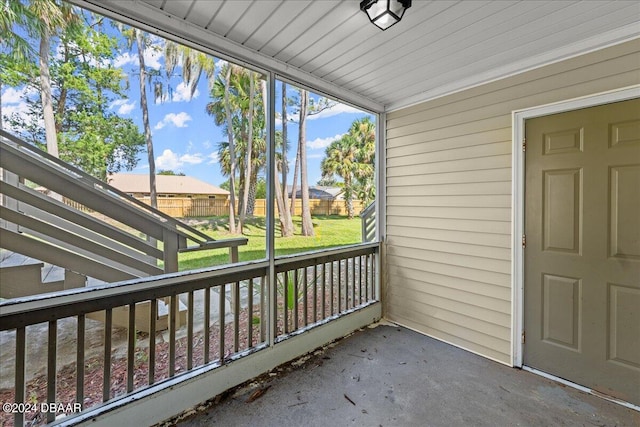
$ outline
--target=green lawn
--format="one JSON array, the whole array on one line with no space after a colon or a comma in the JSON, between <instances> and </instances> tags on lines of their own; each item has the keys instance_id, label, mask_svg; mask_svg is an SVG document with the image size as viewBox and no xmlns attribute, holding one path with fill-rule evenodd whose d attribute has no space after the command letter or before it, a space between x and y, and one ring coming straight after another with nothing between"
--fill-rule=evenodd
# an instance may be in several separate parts
<instances>
[{"instance_id":1,"label":"green lawn","mask_svg":"<svg viewBox=\"0 0 640 427\"><path fill-rule=\"evenodd\" d=\"M341 216L315 216L313 220L315 237L307 237L301 236L301 217L294 217L295 236L287 238L279 237L280 233L278 221L276 217L276 239L275 243L276 255L284 255L352 244L361 242L361 221L359 217L350 220ZM265 217L253 217L247 220L243 236L249 238L248 245L239 247L240 261L246 261L265 258L266 238ZM229 263L228 249L218 250L199 251L180 254L179 259L180 270L188 270ZM193 218L186 221L191 225L217 240L238 237L228 233L228 217L210 217L206 218Z\"/></svg>"}]
</instances>

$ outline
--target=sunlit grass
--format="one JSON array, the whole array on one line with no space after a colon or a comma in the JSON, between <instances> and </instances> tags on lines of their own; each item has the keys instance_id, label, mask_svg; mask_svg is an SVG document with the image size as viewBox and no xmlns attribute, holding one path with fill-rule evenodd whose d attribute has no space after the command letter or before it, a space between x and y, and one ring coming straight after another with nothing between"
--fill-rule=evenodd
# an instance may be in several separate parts
<instances>
[{"instance_id":1,"label":"sunlit grass","mask_svg":"<svg viewBox=\"0 0 640 427\"><path fill-rule=\"evenodd\" d=\"M313 220L315 236L311 237L301 236L301 217L294 217L294 236L286 238L280 237L279 224L276 224L276 238L275 243L276 255L285 255L347 245L361 242L361 221L359 217L352 219L340 216L315 216ZM262 217L251 217L246 223L243 236L248 238L248 245L239 247L239 255L240 261L247 261L266 258L266 219ZM184 253L179 255L179 264L180 270L188 270L229 263L229 251L225 249L210 250ZM189 220L189 223L216 240L233 238L240 236L228 234L228 217L209 217Z\"/></svg>"}]
</instances>

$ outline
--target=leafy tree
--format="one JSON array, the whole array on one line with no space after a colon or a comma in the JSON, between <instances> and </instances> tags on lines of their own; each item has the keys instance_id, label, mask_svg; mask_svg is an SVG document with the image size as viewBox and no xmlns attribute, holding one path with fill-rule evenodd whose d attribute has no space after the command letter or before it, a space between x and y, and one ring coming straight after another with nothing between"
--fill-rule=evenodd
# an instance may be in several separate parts
<instances>
[{"instance_id":1,"label":"leafy tree","mask_svg":"<svg viewBox=\"0 0 640 427\"><path fill-rule=\"evenodd\" d=\"M8 55L17 61L37 59L39 75L39 90L41 97L42 118L44 123L47 151L55 157L59 157L58 141L56 132L50 68L50 53L52 39L64 32L70 32L77 28L79 18L71 5L54 0L32 0L26 6L21 0L6 0L0 31L2 31L2 41L9 32L14 33L6 38L9 48L14 47L18 50L9 50ZM26 49L27 40L20 37L14 30L14 26L21 30L30 38L37 39L38 47L38 55L31 55L36 49Z\"/></svg>"},{"instance_id":2,"label":"leafy tree","mask_svg":"<svg viewBox=\"0 0 640 427\"><path fill-rule=\"evenodd\" d=\"M171 176L185 176L185 173L181 172L176 172L172 170L161 170L156 174L160 175Z\"/></svg>"},{"instance_id":3,"label":"leafy tree","mask_svg":"<svg viewBox=\"0 0 640 427\"><path fill-rule=\"evenodd\" d=\"M108 174L135 167L143 141L138 129L131 120L120 117L109 110L113 100L124 98L123 73L111 65L118 42L102 30L102 20L88 13L76 15L78 20L73 26L62 29L52 47L56 52L56 56L49 56L48 70L51 93L54 129L60 158L79 167L95 177L105 180ZM16 87L26 86L33 93L40 92L41 86L40 59L32 56L20 59L3 54L0 79ZM27 116L14 115L8 118L10 126L24 138L40 146L44 146L47 139L47 132L41 125L44 120L45 110L42 106L43 97L35 97L27 94L22 97L28 106Z\"/></svg>"},{"instance_id":4,"label":"leafy tree","mask_svg":"<svg viewBox=\"0 0 640 427\"><path fill-rule=\"evenodd\" d=\"M21 62L27 62L29 58L36 55L35 51L28 41L17 35L14 29L14 25L26 28L30 26L35 20L28 7L18 1L6 1L0 4L0 45L2 49L0 52L0 70L6 70L10 63ZM0 79L0 94L2 91L3 82L7 80L6 72ZM2 118L2 105L0 102L0 130L3 125Z\"/></svg>"}]
</instances>

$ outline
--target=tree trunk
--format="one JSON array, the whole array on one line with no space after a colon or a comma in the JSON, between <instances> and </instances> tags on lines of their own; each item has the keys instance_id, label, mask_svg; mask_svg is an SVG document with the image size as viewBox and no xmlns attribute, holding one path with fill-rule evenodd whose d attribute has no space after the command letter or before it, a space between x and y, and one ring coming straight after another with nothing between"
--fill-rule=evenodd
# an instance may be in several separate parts
<instances>
[{"instance_id":1,"label":"tree trunk","mask_svg":"<svg viewBox=\"0 0 640 427\"><path fill-rule=\"evenodd\" d=\"M282 110L281 116L282 120L282 166L281 170L282 178L282 187L281 191L283 195L283 202L285 203L285 207L288 207L287 178L288 163L287 154L287 112L286 83L282 81L282 102L281 106Z\"/></svg>"},{"instance_id":2,"label":"tree trunk","mask_svg":"<svg viewBox=\"0 0 640 427\"><path fill-rule=\"evenodd\" d=\"M299 146L300 168L302 199L302 236L314 236L313 222L311 218L308 181L307 172L306 144L306 119L308 104L308 92L305 90L301 90L301 102L299 126Z\"/></svg>"},{"instance_id":3,"label":"tree trunk","mask_svg":"<svg viewBox=\"0 0 640 427\"><path fill-rule=\"evenodd\" d=\"M294 232L291 209L289 205L289 200L287 188L287 171L288 167L287 150L287 113L286 90L286 83L282 82L282 159L281 163L282 183L281 193L283 210L279 208L279 214L282 227L281 231L282 237L288 237L293 236ZM277 178L275 183L278 183ZM295 190L295 183L293 187Z\"/></svg>"},{"instance_id":4,"label":"tree trunk","mask_svg":"<svg viewBox=\"0 0 640 427\"><path fill-rule=\"evenodd\" d=\"M136 41L138 52L138 56L140 71L140 100L143 117L143 121L146 144L148 155L149 171L150 193L150 200L152 208L157 208L156 178L154 153L153 148L153 144L149 119L146 89L146 71L144 57L144 42L143 35L139 30L135 30Z\"/></svg>"},{"instance_id":5,"label":"tree trunk","mask_svg":"<svg viewBox=\"0 0 640 427\"><path fill-rule=\"evenodd\" d=\"M247 216L254 216L257 187L258 176L258 172L257 168L252 168L252 172L250 181L249 190L249 194L247 208L247 213L246 211Z\"/></svg>"},{"instance_id":6,"label":"tree trunk","mask_svg":"<svg viewBox=\"0 0 640 427\"><path fill-rule=\"evenodd\" d=\"M236 203L235 194L235 176L236 164L233 134L233 129L232 116L229 95L231 72L231 65L228 63L225 78L225 85L224 96L225 110L227 122L227 131L229 144L230 166L230 200L229 223L229 232L232 234L236 234L235 223L235 207Z\"/></svg>"},{"instance_id":7,"label":"tree trunk","mask_svg":"<svg viewBox=\"0 0 640 427\"><path fill-rule=\"evenodd\" d=\"M51 84L51 80L49 68L49 59L50 39L49 32L45 24L41 32L39 51L39 65L40 77L41 97L43 109L43 115L47 147L47 152L56 158L59 157L57 137L55 127L55 118L54 114Z\"/></svg>"},{"instance_id":8,"label":"tree trunk","mask_svg":"<svg viewBox=\"0 0 640 427\"><path fill-rule=\"evenodd\" d=\"M295 211L297 191L297 187L298 175L300 164L300 156L299 143L296 153L296 158L292 185L292 189L290 209L290 213L291 217L295 216Z\"/></svg>"},{"instance_id":9,"label":"tree trunk","mask_svg":"<svg viewBox=\"0 0 640 427\"><path fill-rule=\"evenodd\" d=\"M275 190L276 202L278 210L281 232L281 237L288 237L287 233L287 226L286 222L285 217L288 213L284 203L282 188L279 181L278 172L276 169L274 178L275 186Z\"/></svg>"},{"instance_id":10,"label":"tree trunk","mask_svg":"<svg viewBox=\"0 0 640 427\"><path fill-rule=\"evenodd\" d=\"M352 219L354 218L353 195L353 191L351 191L352 180L349 178L345 180L345 188L350 189L347 191L345 191L345 200L347 209L348 219Z\"/></svg>"},{"instance_id":11,"label":"tree trunk","mask_svg":"<svg viewBox=\"0 0 640 427\"><path fill-rule=\"evenodd\" d=\"M248 71L249 75L249 91L248 132L244 176L243 201L242 209L240 213L238 232L243 233L243 227L246 217L249 200L249 190L251 185L252 169L252 154L254 107L254 95L255 89L254 78L254 74L252 71Z\"/></svg>"}]
</instances>

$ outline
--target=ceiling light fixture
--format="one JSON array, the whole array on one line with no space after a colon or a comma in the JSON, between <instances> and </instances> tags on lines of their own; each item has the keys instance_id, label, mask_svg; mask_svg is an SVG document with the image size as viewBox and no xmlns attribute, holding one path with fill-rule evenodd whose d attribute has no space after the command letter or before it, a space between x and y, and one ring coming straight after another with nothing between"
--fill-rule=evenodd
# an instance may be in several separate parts
<instances>
[{"instance_id":1,"label":"ceiling light fixture","mask_svg":"<svg viewBox=\"0 0 640 427\"><path fill-rule=\"evenodd\" d=\"M373 24L383 30L387 29L401 20L404 14L405 10L411 7L411 0L363 0L360 4L360 9L366 13Z\"/></svg>"}]
</instances>

